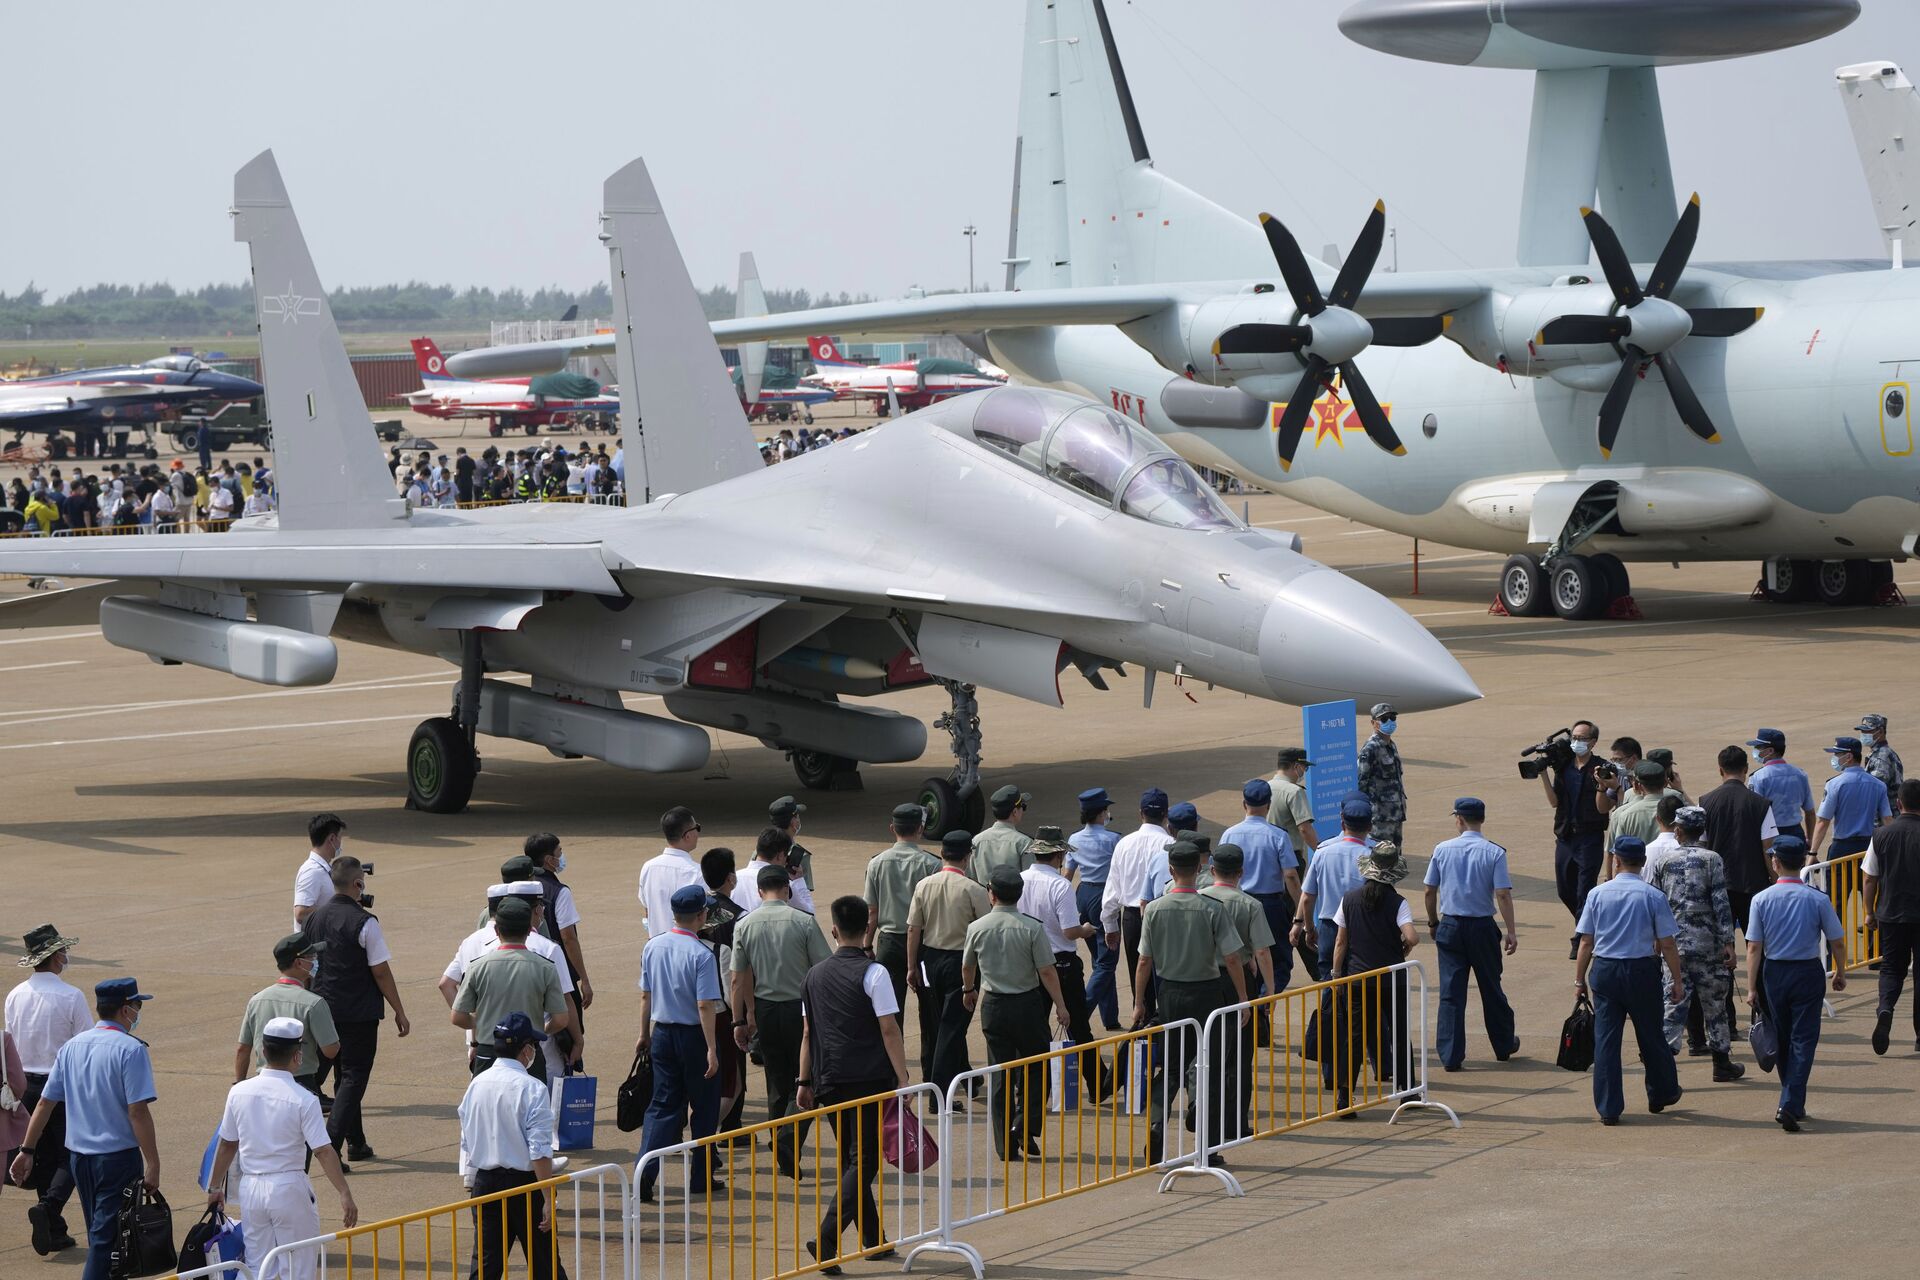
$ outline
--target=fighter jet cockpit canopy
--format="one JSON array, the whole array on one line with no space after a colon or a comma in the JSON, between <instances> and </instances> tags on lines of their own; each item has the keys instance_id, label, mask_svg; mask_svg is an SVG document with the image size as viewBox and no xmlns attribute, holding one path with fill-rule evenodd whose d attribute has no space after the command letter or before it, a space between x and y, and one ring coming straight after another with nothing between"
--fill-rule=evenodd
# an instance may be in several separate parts
<instances>
[{"instance_id":1,"label":"fighter jet cockpit canopy","mask_svg":"<svg viewBox=\"0 0 1920 1280\"><path fill-rule=\"evenodd\" d=\"M926 412L941 427L996 451L1123 514L1171 527L1204 530L1234 530L1242 526L1203 478L1152 435L1124 415L1079 396L1047 389L1009 386L967 394Z\"/></svg>"},{"instance_id":2,"label":"fighter jet cockpit canopy","mask_svg":"<svg viewBox=\"0 0 1920 1280\"><path fill-rule=\"evenodd\" d=\"M160 369L189 374L203 371L209 367L197 357L181 354L172 354L158 357L143 362L142 367Z\"/></svg>"}]
</instances>

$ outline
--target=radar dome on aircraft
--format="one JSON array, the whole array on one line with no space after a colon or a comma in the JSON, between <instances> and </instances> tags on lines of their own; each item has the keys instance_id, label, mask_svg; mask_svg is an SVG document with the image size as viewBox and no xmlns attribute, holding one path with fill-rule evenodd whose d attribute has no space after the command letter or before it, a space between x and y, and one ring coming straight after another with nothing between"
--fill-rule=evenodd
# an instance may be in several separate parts
<instances>
[{"instance_id":1,"label":"radar dome on aircraft","mask_svg":"<svg viewBox=\"0 0 1920 1280\"><path fill-rule=\"evenodd\" d=\"M1439 63L1530 70L1607 66L1664 66L1754 55L1806 43L1840 31L1860 14L1859 0L1695 0L1681 5L1671 0L1360 0L1341 15L1338 26L1349 39L1386 54Z\"/></svg>"}]
</instances>

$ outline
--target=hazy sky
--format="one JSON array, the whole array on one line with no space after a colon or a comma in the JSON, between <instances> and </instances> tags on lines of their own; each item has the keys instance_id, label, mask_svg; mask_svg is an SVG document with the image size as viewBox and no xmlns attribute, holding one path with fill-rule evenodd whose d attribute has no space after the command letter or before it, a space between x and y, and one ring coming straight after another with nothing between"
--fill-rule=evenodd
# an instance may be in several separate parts
<instances>
[{"instance_id":1,"label":"hazy sky","mask_svg":"<svg viewBox=\"0 0 1920 1280\"><path fill-rule=\"evenodd\" d=\"M80 1L8 9L7 159L0 167L0 289L161 280L180 286L243 279L247 260L226 219L233 171L263 146L275 148L324 280L333 285L420 280L497 286L587 285L607 270L594 225L601 180L636 153L647 157L697 284L730 282L739 250L755 249L767 285L897 295L910 286L965 286L967 222L979 225L980 279L1001 279L1017 100L1021 0L642 3L571 5L393 3L112 5ZM1111 18L1157 166L1232 209L1279 212L1311 247L1350 240L1375 196L1387 199L1405 270L1511 263L1530 94L1528 73L1433 66L1376 55L1338 35L1336 0L1110 0ZM1780 54L1660 72L1677 189L1703 193L1700 258L1878 256L1883 252L1831 72L1839 65L1882 57L1920 68L1920 3L1866 0L1863 17L1836 37Z\"/></svg>"}]
</instances>

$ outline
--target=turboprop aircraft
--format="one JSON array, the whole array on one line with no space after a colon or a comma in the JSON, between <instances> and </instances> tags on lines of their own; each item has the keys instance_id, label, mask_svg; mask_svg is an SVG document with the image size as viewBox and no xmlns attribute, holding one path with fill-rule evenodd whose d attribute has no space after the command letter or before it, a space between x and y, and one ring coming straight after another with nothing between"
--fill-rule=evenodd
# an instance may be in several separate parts
<instances>
[{"instance_id":1,"label":"turboprop aircraft","mask_svg":"<svg viewBox=\"0 0 1920 1280\"><path fill-rule=\"evenodd\" d=\"M1759 559L1767 598L1849 604L1891 594L1891 562L1920 552L1920 467L1910 422L1915 368L1920 365L1920 275L1875 262L1691 263L1697 229L1718 214L1711 192L1683 202L1675 196L1654 68L1764 52L1831 34L1858 16L1855 0L1707 0L1682 6L1651 0L1592 5L1553 0L1363 0L1340 17L1346 35L1384 53L1461 65L1535 70L1516 268L1374 274L1385 210L1353 210L1364 229L1339 270L1306 257L1279 220L1240 218L1156 170L1101 0L1029 0L1006 290L824 309L714 325L723 341L882 331L954 332L1023 382L1080 391L1138 419L1187 458L1346 517L1423 539L1509 555L1498 588L1506 612L1584 617L1625 610L1628 562ZM468 352L477 364L510 367L560 358L525 349ZM1484 167L1488 140L1479 137L1471 163Z\"/></svg>"},{"instance_id":2,"label":"turboprop aircraft","mask_svg":"<svg viewBox=\"0 0 1920 1280\"><path fill-rule=\"evenodd\" d=\"M1129 664L1206 685L1299 704L1349 696L1420 709L1479 697L1468 675L1418 623L1373 591L1297 553L1297 538L1247 527L1156 437L1107 407L1058 391L1009 386L956 399L775 467L763 466L644 164L636 160L606 180L601 234L610 249L629 507L526 503L471 511L411 510L394 490L272 153L262 153L235 176L235 234L250 245L280 507L217 535L10 541L0 549L0 571L99 579L100 583L0 605L0 626L99 624L107 641L169 663L191 663L277 686L325 684L336 672L335 637L440 657L459 668L451 712L418 725L406 753L410 805L438 813L466 806L480 766L476 735L492 733L650 773L699 769L709 757L708 726L744 733L788 754L807 785L854 787L860 761L914 761L926 750L927 726L897 710L847 701L935 682L950 694L955 769L921 788L935 827L981 823L979 685L1061 707L1060 672L1073 667L1098 689ZM669 718L625 709L625 692L661 695ZM272 308L284 293L310 301L301 309ZM526 673L531 686L491 677Z\"/></svg>"}]
</instances>

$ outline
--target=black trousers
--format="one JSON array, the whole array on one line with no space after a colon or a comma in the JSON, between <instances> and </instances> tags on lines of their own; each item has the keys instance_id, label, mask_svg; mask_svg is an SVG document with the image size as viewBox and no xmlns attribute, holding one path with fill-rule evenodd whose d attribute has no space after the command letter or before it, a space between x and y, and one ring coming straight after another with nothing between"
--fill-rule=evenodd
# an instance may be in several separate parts
<instances>
[{"instance_id":1,"label":"black trousers","mask_svg":"<svg viewBox=\"0 0 1920 1280\"><path fill-rule=\"evenodd\" d=\"M346 1144L367 1145L362 1119L362 1109L377 1051L378 1021L342 1022L336 1023L340 1047L335 1062L337 1080L334 1106L327 1118L329 1138L336 1151Z\"/></svg>"},{"instance_id":2,"label":"black trousers","mask_svg":"<svg viewBox=\"0 0 1920 1280\"><path fill-rule=\"evenodd\" d=\"M967 1035L973 1015L963 1001L962 952L922 947L919 955L924 972L920 1002L923 1078L945 1092L955 1077L968 1070Z\"/></svg>"},{"instance_id":3,"label":"black trousers","mask_svg":"<svg viewBox=\"0 0 1920 1280\"><path fill-rule=\"evenodd\" d=\"M513 1245L518 1244L535 1280L567 1280L552 1231L540 1227L546 1193L535 1192L486 1203L477 1207L476 1260L470 1272L470 1280L501 1280ZM476 1169L472 1194L476 1198L528 1185L537 1180L531 1171L497 1168Z\"/></svg>"},{"instance_id":4,"label":"black trousers","mask_svg":"<svg viewBox=\"0 0 1920 1280\"><path fill-rule=\"evenodd\" d=\"M470 1075L475 1076L490 1068L500 1055L496 1051L493 1046L484 1046L476 1044L471 1048L469 1065ZM528 1074L544 1083L549 1083L549 1074L544 1052L537 1052L534 1056L533 1065L528 1068Z\"/></svg>"},{"instance_id":5,"label":"black trousers","mask_svg":"<svg viewBox=\"0 0 1920 1280\"><path fill-rule=\"evenodd\" d=\"M65 1143L66 1123L64 1103L55 1103L34 1153L34 1164L26 1188L37 1192L40 1199L54 1216L58 1217L75 1188ZM41 1073L27 1073L27 1090L20 1099L25 1113L30 1115L37 1105L48 1077Z\"/></svg>"},{"instance_id":6,"label":"black trousers","mask_svg":"<svg viewBox=\"0 0 1920 1280\"><path fill-rule=\"evenodd\" d=\"M1881 945L1881 966L1879 975L1877 1013L1891 1015L1903 991L1908 974L1920 960L1920 923L1885 921L1879 925ZM1916 1037L1920 1039L1920 997L1916 997L1913 1019ZM1920 991L1920 976L1916 976L1917 991Z\"/></svg>"},{"instance_id":7,"label":"black trousers","mask_svg":"<svg viewBox=\"0 0 1920 1280\"><path fill-rule=\"evenodd\" d=\"M802 1030L801 1001L757 1000L755 1006L760 1050L766 1081L768 1119L778 1119L795 1111ZM794 1126L775 1130L773 1142L777 1166L784 1172L794 1167L800 1147L804 1143L810 1122L803 1119Z\"/></svg>"},{"instance_id":8,"label":"black trousers","mask_svg":"<svg viewBox=\"0 0 1920 1280\"><path fill-rule=\"evenodd\" d=\"M879 1245L883 1238L882 1216L871 1189L882 1159L881 1127L883 1098L873 1095L891 1095L896 1083L892 1079L855 1082L830 1088L816 1095L816 1105L826 1107L863 1098L873 1098L868 1104L847 1108L831 1117L835 1128L839 1175L838 1183L823 1211L817 1242L818 1257L823 1264L839 1254L839 1237L848 1226L857 1226L862 1249Z\"/></svg>"},{"instance_id":9,"label":"black trousers","mask_svg":"<svg viewBox=\"0 0 1920 1280\"><path fill-rule=\"evenodd\" d=\"M907 971L905 934L879 930L875 935L874 959L885 968L892 983L897 1004L896 1021L903 1027L906 1007Z\"/></svg>"},{"instance_id":10,"label":"black trousers","mask_svg":"<svg viewBox=\"0 0 1920 1280\"><path fill-rule=\"evenodd\" d=\"M1554 861L1557 895L1572 916L1577 920L1584 906L1586 898L1595 886L1603 862L1605 831L1577 833L1569 837L1556 837Z\"/></svg>"},{"instance_id":11,"label":"black trousers","mask_svg":"<svg viewBox=\"0 0 1920 1280\"><path fill-rule=\"evenodd\" d=\"M1209 1059L1221 1066L1208 1081L1194 1079L1200 1047L1193 1032L1167 1031L1163 1069L1172 1079L1165 1085L1157 1071L1150 1087L1151 1101L1148 1155L1157 1163L1163 1152L1167 1108L1176 1092L1183 1087L1188 1091L1188 1109L1197 1105L1197 1090L1204 1089L1209 1099L1206 1141L1211 1144L1220 1142L1224 1131L1223 1101L1226 1096L1238 1096L1237 1063L1228 1056L1225 1018L1217 1023L1209 1045ZM1161 1016L1168 1023L1190 1018L1204 1027L1210 1014L1231 1002L1228 987L1217 978L1197 982L1165 981L1161 984Z\"/></svg>"},{"instance_id":12,"label":"black trousers","mask_svg":"<svg viewBox=\"0 0 1920 1280\"><path fill-rule=\"evenodd\" d=\"M1143 924L1143 913L1141 908L1128 906L1123 908L1122 927L1122 942L1127 968L1127 974L1130 990L1134 987L1137 977L1139 961L1139 947ZM1143 1003L1148 1021L1155 1019L1157 1009L1156 990L1158 980L1150 983L1144 994L1135 990L1136 1002Z\"/></svg>"},{"instance_id":13,"label":"black trousers","mask_svg":"<svg viewBox=\"0 0 1920 1280\"><path fill-rule=\"evenodd\" d=\"M1048 1014L1052 1005L1043 988L1013 994L983 993L980 1004L981 1023L991 1065L1044 1054L1048 1047ZM1021 1154L1027 1141L1041 1134L1046 1108L1047 1069L1044 1062L994 1074L988 1082L996 1155Z\"/></svg>"},{"instance_id":14,"label":"black trousers","mask_svg":"<svg viewBox=\"0 0 1920 1280\"><path fill-rule=\"evenodd\" d=\"M1087 998L1084 976L1084 963L1078 950L1054 952L1054 969L1068 1013L1067 1038L1078 1044L1091 1045L1095 1039L1091 1025L1092 1011ZM1081 1054L1079 1064L1081 1087L1092 1091L1090 1097L1095 1101L1102 1100L1111 1093L1112 1077L1107 1073L1097 1048Z\"/></svg>"},{"instance_id":15,"label":"black trousers","mask_svg":"<svg viewBox=\"0 0 1920 1280\"><path fill-rule=\"evenodd\" d=\"M1413 1081L1408 1030L1408 986L1405 972L1388 972L1328 992L1322 1001L1321 1026L1327 1026L1330 1013L1334 1038L1322 1041L1321 1062L1323 1081L1344 1095L1360 1077L1363 1059L1371 1059L1376 1077L1389 1092L1396 1092Z\"/></svg>"}]
</instances>

